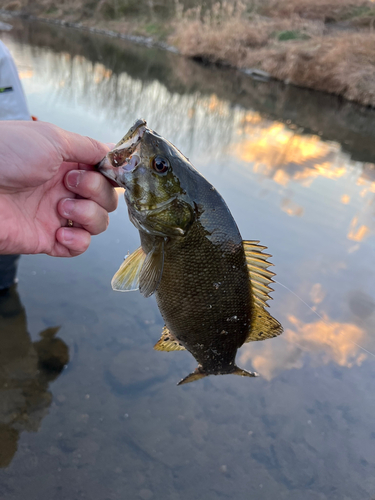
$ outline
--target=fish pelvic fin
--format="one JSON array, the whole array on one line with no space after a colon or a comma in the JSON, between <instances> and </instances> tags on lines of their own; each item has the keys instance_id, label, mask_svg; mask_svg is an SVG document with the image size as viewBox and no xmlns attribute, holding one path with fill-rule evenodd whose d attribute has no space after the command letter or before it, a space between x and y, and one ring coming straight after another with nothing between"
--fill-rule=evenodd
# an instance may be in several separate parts
<instances>
[{"instance_id":1,"label":"fish pelvic fin","mask_svg":"<svg viewBox=\"0 0 375 500\"><path fill-rule=\"evenodd\" d=\"M194 372L191 373L181 380L177 385L182 385L188 383L193 382L200 379L205 377L209 375L209 373L205 373L201 368L202 367L197 367Z\"/></svg>"},{"instance_id":2,"label":"fish pelvic fin","mask_svg":"<svg viewBox=\"0 0 375 500\"><path fill-rule=\"evenodd\" d=\"M161 337L157 343L155 344L154 349L160 351L178 351L185 350L185 348L176 338L165 325L162 331Z\"/></svg>"},{"instance_id":3,"label":"fish pelvic fin","mask_svg":"<svg viewBox=\"0 0 375 500\"><path fill-rule=\"evenodd\" d=\"M138 290L139 286L139 279L141 270L144 262L146 258L146 255L141 246L126 258L114 276L111 282L113 290L120 291L129 291Z\"/></svg>"},{"instance_id":4,"label":"fish pelvic fin","mask_svg":"<svg viewBox=\"0 0 375 500\"><path fill-rule=\"evenodd\" d=\"M283 328L281 324L266 310L262 307L255 303L253 313L253 317L248 335L245 342L258 341L273 338L282 334Z\"/></svg>"},{"instance_id":5,"label":"fish pelvic fin","mask_svg":"<svg viewBox=\"0 0 375 500\"><path fill-rule=\"evenodd\" d=\"M273 298L268 294L274 290L268 285L274 282L272 278L276 274L268 270L269 267L274 265L267 260L271 255L263 252L267 247L260 245L258 241L242 241L243 244L250 281L255 304L264 307L269 307L267 301Z\"/></svg>"}]
</instances>

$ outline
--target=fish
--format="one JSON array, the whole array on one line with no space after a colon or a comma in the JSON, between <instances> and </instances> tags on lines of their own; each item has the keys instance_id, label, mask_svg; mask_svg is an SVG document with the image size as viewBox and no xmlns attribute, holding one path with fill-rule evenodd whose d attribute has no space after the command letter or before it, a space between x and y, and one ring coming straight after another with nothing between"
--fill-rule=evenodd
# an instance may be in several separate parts
<instances>
[{"instance_id":1,"label":"fish","mask_svg":"<svg viewBox=\"0 0 375 500\"><path fill-rule=\"evenodd\" d=\"M117 291L139 290L144 297L155 295L158 307L165 323L160 339L153 348L160 351L189 351L198 362L198 368L180 381L178 385L189 383L210 375L231 374L255 378L258 374L239 368L235 361L237 350L246 342L269 339L282 334L283 327L267 310L274 273L267 269L272 265L267 259L271 256L263 251L267 249L256 240L243 241L233 216L221 195L193 166L189 160L170 142L148 127L145 120L139 119L128 132L97 166L100 172L123 188L130 220L139 232L141 246L126 258L112 279L112 288Z\"/></svg>"}]
</instances>

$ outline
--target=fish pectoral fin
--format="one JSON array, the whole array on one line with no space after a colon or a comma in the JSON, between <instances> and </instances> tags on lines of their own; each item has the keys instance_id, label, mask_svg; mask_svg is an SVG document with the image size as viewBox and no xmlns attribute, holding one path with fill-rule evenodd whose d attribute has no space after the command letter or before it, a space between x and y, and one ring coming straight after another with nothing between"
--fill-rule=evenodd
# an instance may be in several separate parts
<instances>
[{"instance_id":1,"label":"fish pectoral fin","mask_svg":"<svg viewBox=\"0 0 375 500\"><path fill-rule=\"evenodd\" d=\"M157 343L155 344L154 349L160 351L178 351L185 350L185 348L168 329L166 326L164 326L161 337Z\"/></svg>"},{"instance_id":2,"label":"fish pectoral fin","mask_svg":"<svg viewBox=\"0 0 375 500\"><path fill-rule=\"evenodd\" d=\"M240 368L236 366L234 371L230 373L232 374L240 376L253 377L257 377L259 376L257 372L249 372Z\"/></svg>"},{"instance_id":3,"label":"fish pectoral fin","mask_svg":"<svg viewBox=\"0 0 375 500\"><path fill-rule=\"evenodd\" d=\"M111 283L113 290L120 291L131 291L139 289L139 279L141 270L143 265L146 258L146 255L141 246L126 258L112 279Z\"/></svg>"},{"instance_id":4,"label":"fish pectoral fin","mask_svg":"<svg viewBox=\"0 0 375 500\"><path fill-rule=\"evenodd\" d=\"M259 305L255 304L253 313L253 317L247 339L244 342L258 341L267 339L275 337L279 335L283 332L283 327L269 312Z\"/></svg>"},{"instance_id":5,"label":"fish pectoral fin","mask_svg":"<svg viewBox=\"0 0 375 500\"><path fill-rule=\"evenodd\" d=\"M142 267L139 278L139 290L146 298L152 295L156 291L161 279L164 265L164 239L156 241L151 251L147 255Z\"/></svg>"},{"instance_id":6,"label":"fish pectoral fin","mask_svg":"<svg viewBox=\"0 0 375 500\"><path fill-rule=\"evenodd\" d=\"M181 385L195 381L205 377L209 375L204 372L203 372L201 368L199 367L197 368L196 368L194 372L191 373L180 381L177 385Z\"/></svg>"},{"instance_id":7,"label":"fish pectoral fin","mask_svg":"<svg viewBox=\"0 0 375 500\"><path fill-rule=\"evenodd\" d=\"M242 241L246 259L246 261L254 300L257 305L268 307L267 301L273 298L268 294L274 290L268 285L273 282L272 278L276 274L266 269L274 264L271 264L267 259L272 256L263 252L267 247L259 245L259 241Z\"/></svg>"}]
</instances>

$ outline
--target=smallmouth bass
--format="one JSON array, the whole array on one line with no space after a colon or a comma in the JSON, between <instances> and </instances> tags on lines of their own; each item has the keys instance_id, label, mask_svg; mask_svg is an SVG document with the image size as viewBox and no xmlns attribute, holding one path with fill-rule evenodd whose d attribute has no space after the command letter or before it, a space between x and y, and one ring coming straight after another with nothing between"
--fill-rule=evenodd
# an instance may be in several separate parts
<instances>
[{"instance_id":1,"label":"smallmouth bass","mask_svg":"<svg viewBox=\"0 0 375 500\"><path fill-rule=\"evenodd\" d=\"M252 377L257 375L235 366L236 351L246 342L271 338L282 334L282 325L265 310L273 274L269 269L268 255L258 241L243 241L236 224L224 200L212 185L196 170L185 156L168 141L149 128L144 120L138 120L124 137L98 165L99 171L125 189L125 196L130 220L139 231L141 246L124 261L112 280L112 289L122 291L139 290L146 298L155 293L158 306L165 322L161 337L154 348L163 351L188 350L199 363L198 368L178 383L183 384L211 375L230 374Z\"/></svg>"}]
</instances>

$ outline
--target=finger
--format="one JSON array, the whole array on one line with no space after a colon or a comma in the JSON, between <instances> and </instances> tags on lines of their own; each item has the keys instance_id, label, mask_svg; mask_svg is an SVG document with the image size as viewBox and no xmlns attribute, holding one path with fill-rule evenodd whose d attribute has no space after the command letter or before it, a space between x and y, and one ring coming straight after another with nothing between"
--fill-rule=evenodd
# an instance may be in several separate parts
<instances>
[{"instance_id":1,"label":"finger","mask_svg":"<svg viewBox=\"0 0 375 500\"><path fill-rule=\"evenodd\" d=\"M58 211L61 216L74 222L79 224L91 234L93 235L98 234L106 230L108 226L109 220L107 211L92 200L82 199L75 199L67 198L60 201L58 205Z\"/></svg>"},{"instance_id":2,"label":"finger","mask_svg":"<svg viewBox=\"0 0 375 500\"><path fill-rule=\"evenodd\" d=\"M62 227L57 230L56 235L56 239L61 245L69 251L63 256L76 256L81 254L86 251L90 244L91 237L88 231L80 228L70 228ZM62 253L66 253L63 250L62 248Z\"/></svg>"},{"instance_id":3,"label":"finger","mask_svg":"<svg viewBox=\"0 0 375 500\"><path fill-rule=\"evenodd\" d=\"M81 170L93 170L93 168L96 168L92 165L90 165L83 163L78 163L78 169ZM112 150L115 146L115 143L106 143L108 150ZM118 185L115 183L110 182L112 183L110 184L116 187ZM106 180L110 181L109 179ZM108 152L107 150L107 152L106 155Z\"/></svg>"},{"instance_id":4,"label":"finger","mask_svg":"<svg viewBox=\"0 0 375 500\"><path fill-rule=\"evenodd\" d=\"M80 196L94 201L110 213L117 208L118 198L116 191L102 174L93 171L71 170L65 175L65 184L68 189L74 193Z\"/></svg>"},{"instance_id":5,"label":"finger","mask_svg":"<svg viewBox=\"0 0 375 500\"><path fill-rule=\"evenodd\" d=\"M59 149L64 161L69 161L87 164L90 165L94 165L103 159L109 150L109 147L102 143L94 139L61 129L59 129Z\"/></svg>"}]
</instances>

